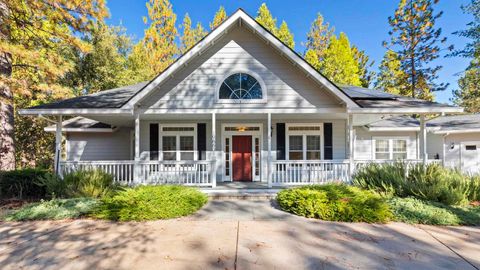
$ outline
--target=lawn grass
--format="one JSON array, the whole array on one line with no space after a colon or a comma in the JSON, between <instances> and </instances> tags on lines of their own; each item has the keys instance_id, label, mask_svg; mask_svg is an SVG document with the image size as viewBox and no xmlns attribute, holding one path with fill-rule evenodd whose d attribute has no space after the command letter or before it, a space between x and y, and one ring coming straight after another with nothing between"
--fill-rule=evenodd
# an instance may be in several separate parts
<instances>
[{"instance_id":1,"label":"lawn grass","mask_svg":"<svg viewBox=\"0 0 480 270\"><path fill-rule=\"evenodd\" d=\"M73 219L83 216L89 213L99 204L99 200L88 198L75 198L71 199L55 199L33 203L24 206L17 210L14 210L6 214L3 218L6 221L16 221L39 220L50 220Z\"/></svg>"},{"instance_id":2,"label":"lawn grass","mask_svg":"<svg viewBox=\"0 0 480 270\"><path fill-rule=\"evenodd\" d=\"M106 197L101 200L102 203L95 209L91 216L95 218L122 221L140 221L164 219L172 218L189 215L195 212L205 204L208 200L206 195L194 188L182 186L170 185L163 185L159 186L141 186L121 191L111 197Z\"/></svg>"},{"instance_id":3,"label":"lawn grass","mask_svg":"<svg viewBox=\"0 0 480 270\"><path fill-rule=\"evenodd\" d=\"M441 203L425 201L413 198L404 198L392 197L388 202L397 221L413 224L445 225L480 225L480 206L449 206Z\"/></svg>"},{"instance_id":4,"label":"lawn grass","mask_svg":"<svg viewBox=\"0 0 480 270\"><path fill-rule=\"evenodd\" d=\"M315 185L296 188L283 190L278 193L277 200L282 210L298 215L306 217L332 221L357 222L380 223L388 222L393 217L385 198L371 191L361 189L353 186L333 184L327 185Z\"/></svg>"}]
</instances>

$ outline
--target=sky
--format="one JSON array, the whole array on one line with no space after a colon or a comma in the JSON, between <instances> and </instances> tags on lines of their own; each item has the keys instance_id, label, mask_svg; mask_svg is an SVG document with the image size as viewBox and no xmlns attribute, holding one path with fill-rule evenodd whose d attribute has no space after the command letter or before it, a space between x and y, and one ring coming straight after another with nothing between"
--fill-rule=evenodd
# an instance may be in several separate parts
<instances>
[{"instance_id":1,"label":"sky","mask_svg":"<svg viewBox=\"0 0 480 270\"><path fill-rule=\"evenodd\" d=\"M335 27L335 33L345 32L351 43L365 51L370 58L375 61L374 70L376 70L386 50L381 43L389 40L388 31L389 31L388 16L392 16L398 4L399 0L297 0L293 1L279 0L272 1L236 0L196 0L171 0L174 11L177 15L177 24L180 25L186 12L190 15L193 25L200 21L205 28L209 29L209 24L218 8L223 4L229 16L241 7L254 18L260 5L265 2L273 15L277 20L278 25L285 20L294 36L296 45L295 50L303 54L307 33L318 12L322 14L326 22ZM146 0L111 0L107 2L111 17L106 21L112 25L122 25L127 29L127 33L137 40L143 37L144 29L148 26L143 23L142 17L147 15ZM468 4L469 0L442 0L435 7L435 11L444 11L443 15L437 22L437 27L442 28L443 35L447 37L447 45L452 44L460 50L469 40L452 34L453 32L466 28L466 24L472 20L472 16L462 13L460 6ZM444 50L442 57L432 63L432 65L442 65L443 69L439 73L438 82L443 82L451 84L447 90L435 93L436 101L451 104L452 90L458 88L457 80L468 65L469 60L463 58L443 57L446 53Z\"/></svg>"}]
</instances>

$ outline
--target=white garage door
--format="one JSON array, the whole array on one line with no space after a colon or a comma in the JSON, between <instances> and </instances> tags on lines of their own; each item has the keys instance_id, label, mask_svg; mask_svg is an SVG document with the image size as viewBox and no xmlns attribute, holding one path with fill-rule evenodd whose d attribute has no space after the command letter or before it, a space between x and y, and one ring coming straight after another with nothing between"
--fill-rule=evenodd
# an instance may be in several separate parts
<instances>
[{"instance_id":1,"label":"white garage door","mask_svg":"<svg viewBox=\"0 0 480 270\"><path fill-rule=\"evenodd\" d=\"M480 141L475 141L473 142L462 142L461 145L461 157L462 169L464 172L471 173L480 173Z\"/></svg>"}]
</instances>

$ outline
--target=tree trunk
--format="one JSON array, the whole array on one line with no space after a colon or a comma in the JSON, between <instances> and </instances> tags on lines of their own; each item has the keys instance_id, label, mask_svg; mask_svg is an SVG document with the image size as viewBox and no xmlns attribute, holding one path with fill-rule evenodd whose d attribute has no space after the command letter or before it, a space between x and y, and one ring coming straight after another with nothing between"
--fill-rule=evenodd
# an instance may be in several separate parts
<instances>
[{"instance_id":1,"label":"tree trunk","mask_svg":"<svg viewBox=\"0 0 480 270\"><path fill-rule=\"evenodd\" d=\"M3 79L0 83L0 170L15 170L15 153L14 130L14 118L13 95L11 89ZM12 56L8 53L0 52L0 76L4 78L10 77L12 72Z\"/></svg>"}]
</instances>

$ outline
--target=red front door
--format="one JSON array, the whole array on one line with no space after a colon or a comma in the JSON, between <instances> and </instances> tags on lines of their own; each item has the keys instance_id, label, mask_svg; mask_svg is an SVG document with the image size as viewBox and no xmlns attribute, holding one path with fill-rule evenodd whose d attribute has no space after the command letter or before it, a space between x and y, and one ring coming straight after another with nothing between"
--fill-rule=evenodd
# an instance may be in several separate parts
<instances>
[{"instance_id":1,"label":"red front door","mask_svg":"<svg viewBox=\"0 0 480 270\"><path fill-rule=\"evenodd\" d=\"M233 181L252 181L252 136L232 136L232 163L233 177Z\"/></svg>"}]
</instances>

